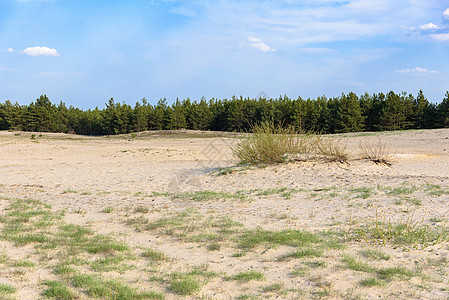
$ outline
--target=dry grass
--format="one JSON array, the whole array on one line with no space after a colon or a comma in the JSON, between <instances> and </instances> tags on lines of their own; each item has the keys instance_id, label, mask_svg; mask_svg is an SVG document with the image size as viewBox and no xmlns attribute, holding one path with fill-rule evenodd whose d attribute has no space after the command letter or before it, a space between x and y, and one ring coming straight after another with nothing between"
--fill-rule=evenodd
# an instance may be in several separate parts
<instances>
[{"instance_id":1,"label":"dry grass","mask_svg":"<svg viewBox=\"0 0 449 300\"><path fill-rule=\"evenodd\" d=\"M252 134L248 134L241 139L232 149L233 154L242 164L273 164L287 162L291 159L296 160L326 159L333 161L346 162L349 158L349 153L346 148L341 139L333 139L325 137L319 134L309 133L299 133L291 126L274 125L274 122L264 122L251 128ZM301 158L295 157L301 154Z\"/></svg>"},{"instance_id":2,"label":"dry grass","mask_svg":"<svg viewBox=\"0 0 449 300\"><path fill-rule=\"evenodd\" d=\"M366 139L360 142L359 146L361 153L361 159L367 159L377 164L384 164L390 166L395 162L392 156L389 152L386 143L380 137L377 142L373 143Z\"/></svg>"}]
</instances>

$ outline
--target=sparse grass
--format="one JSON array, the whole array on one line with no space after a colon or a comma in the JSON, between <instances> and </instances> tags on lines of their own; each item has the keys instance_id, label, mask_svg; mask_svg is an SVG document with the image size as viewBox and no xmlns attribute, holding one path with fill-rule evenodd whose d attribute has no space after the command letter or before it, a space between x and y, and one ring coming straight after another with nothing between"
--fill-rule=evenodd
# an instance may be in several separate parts
<instances>
[{"instance_id":1,"label":"sparse grass","mask_svg":"<svg viewBox=\"0 0 449 300\"><path fill-rule=\"evenodd\" d=\"M19 260L21 261L13 262L12 265L14 267L19 267L32 268L36 266L37 265L33 262L24 260Z\"/></svg>"},{"instance_id":2,"label":"sparse grass","mask_svg":"<svg viewBox=\"0 0 449 300\"><path fill-rule=\"evenodd\" d=\"M423 275L419 271L415 271L402 267L395 266L393 267L383 267L377 268L370 265L349 255L343 255L342 261L345 265L345 267L351 270L373 274L377 275L377 279L382 280L392 280L396 278L403 280L413 277Z\"/></svg>"},{"instance_id":3,"label":"sparse grass","mask_svg":"<svg viewBox=\"0 0 449 300\"><path fill-rule=\"evenodd\" d=\"M238 273L231 277L231 279L243 282L248 282L253 280L260 281L265 279L265 276L263 271L259 270L252 270L250 271L243 271Z\"/></svg>"},{"instance_id":4,"label":"sparse grass","mask_svg":"<svg viewBox=\"0 0 449 300\"><path fill-rule=\"evenodd\" d=\"M43 295L44 297L49 298L64 300L72 300L77 298L64 282L57 281L45 281L43 284L47 286L47 289L44 290Z\"/></svg>"},{"instance_id":5,"label":"sparse grass","mask_svg":"<svg viewBox=\"0 0 449 300\"><path fill-rule=\"evenodd\" d=\"M322 238L315 234L303 231L297 230L292 230L272 231L264 230L259 228L259 229L250 230L246 230L243 234L239 236L238 241L238 247L242 249L251 249L259 245L264 244L271 246L281 245L294 246L299 246L299 247L312 244L317 244L322 242Z\"/></svg>"},{"instance_id":6,"label":"sparse grass","mask_svg":"<svg viewBox=\"0 0 449 300\"><path fill-rule=\"evenodd\" d=\"M427 184L426 186L426 190L430 195L438 197L444 195L449 195L449 189L445 188L443 188L439 185L431 184Z\"/></svg>"},{"instance_id":7,"label":"sparse grass","mask_svg":"<svg viewBox=\"0 0 449 300\"><path fill-rule=\"evenodd\" d=\"M172 194L171 197L172 199L181 200L204 201L212 201L210 200L216 201L224 199L228 199L245 200L248 196L244 193L239 191L234 193L217 192L211 191L197 191L195 192L185 192Z\"/></svg>"},{"instance_id":8,"label":"sparse grass","mask_svg":"<svg viewBox=\"0 0 449 300\"><path fill-rule=\"evenodd\" d=\"M114 299L129 300L138 299L165 299L165 296L162 294L150 291L140 292L133 288L117 280L104 280L100 277L91 275L83 274L79 274L71 277L70 282L75 287L82 288L89 295L93 297L99 298Z\"/></svg>"},{"instance_id":9,"label":"sparse grass","mask_svg":"<svg viewBox=\"0 0 449 300\"><path fill-rule=\"evenodd\" d=\"M191 295L200 291L202 286L201 287L201 283L197 280L191 277L186 277L188 278L178 279L173 279L170 284L169 288L173 293L184 296Z\"/></svg>"},{"instance_id":10,"label":"sparse grass","mask_svg":"<svg viewBox=\"0 0 449 300\"><path fill-rule=\"evenodd\" d=\"M301 258L314 257L318 257L322 256L323 252L323 250L321 249L305 248L307 249L301 249L284 255L280 257L280 260L284 260Z\"/></svg>"},{"instance_id":11,"label":"sparse grass","mask_svg":"<svg viewBox=\"0 0 449 300\"><path fill-rule=\"evenodd\" d=\"M374 260L385 260L385 261L390 259L390 255L386 254L380 250L378 249L368 249L360 251L360 254L366 258Z\"/></svg>"},{"instance_id":12,"label":"sparse grass","mask_svg":"<svg viewBox=\"0 0 449 300\"><path fill-rule=\"evenodd\" d=\"M413 220L413 215L406 220L399 222L383 221L379 221L376 216L376 221L360 226L353 231L353 237L357 240L362 240L369 243L380 244L390 243L396 245L418 247L424 247L446 241L449 239L449 229L445 227L435 225L433 226L423 224L423 222Z\"/></svg>"},{"instance_id":13,"label":"sparse grass","mask_svg":"<svg viewBox=\"0 0 449 300\"><path fill-rule=\"evenodd\" d=\"M377 164L384 164L390 167L394 162L393 156L389 152L386 143L380 137L375 144L366 139L359 143L359 147L361 152L361 156L363 159L367 159Z\"/></svg>"},{"instance_id":14,"label":"sparse grass","mask_svg":"<svg viewBox=\"0 0 449 300\"><path fill-rule=\"evenodd\" d=\"M304 262L304 264L310 267L315 268L324 268L328 265L326 261L322 260L317 260L313 261L308 261Z\"/></svg>"},{"instance_id":15,"label":"sparse grass","mask_svg":"<svg viewBox=\"0 0 449 300\"><path fill-rule=\"evenodd\" d=\"M162 252L158 250L154 249L147 249L140 255L143 257L149 260L154 262L158 262L168 260L168 257Z\"/></svg>"},{"instance_id":16,"label":"sparse grass","mask_svg":"<svg viewBox=\"0 0 449 300\"><path fill-rule=\"evenodd\" d=\"M402 195L408 195L413 193L418 190L418 187L414 186L401 186L403 187L398 187L389 189L387 193L389 195L399 196Z\"/></svg>"},{"instance_id":17,"label":"sparse grass","mask_svg":"<svg viewBox=\"0 0 449 300\"><path fill-rule=\"evenodd\" d=\"M375 277L370 277L365 279L364 279L360 281L360 285L366 287L381 287L385 285L385 282Z\"/></svg>"},{"instance_id":18,"label":"sparse grass","mask_svg":"<svg viewBox=\"0 0 449 300\"><path fill-rule=\"evenodd\" d=\"M141 213L145 214L149 212L149 208L147 207L141 206L136 207L134 209L134 213Z\"/></svg>"},{"instance_id":19,"label":"sparse grass","mask_svg":"<svg viewBox=\"0 0 449 300\"><path fill-rule=\"evenodd\" d=\"M77 193L79 193L77 191L69 188L69 189L64 190L62 193L62 194Z\"/></svg>"},{"instance_id":20,"label":"sparse grass","mask_svg":"<svg viewBox=\"0 0 449 300\"><path fill-rule=\"evenodd\" d=\"M3 294L12 294L16 293L17 289L14 287L10 285L6 284L0 283L0 297Z\"/></svg>"},{"instance_id":21,"label":"sparse grass","mask_svg":"<svg viewBox=\"0 0 449 300\"><path fill-rule=\"evenodd\" d=\"M108 213L108 214L113 212L114 210L115 209L111 206L109 206L105 208L100 212L104 213Z\"/></svg>"}]
</instances>

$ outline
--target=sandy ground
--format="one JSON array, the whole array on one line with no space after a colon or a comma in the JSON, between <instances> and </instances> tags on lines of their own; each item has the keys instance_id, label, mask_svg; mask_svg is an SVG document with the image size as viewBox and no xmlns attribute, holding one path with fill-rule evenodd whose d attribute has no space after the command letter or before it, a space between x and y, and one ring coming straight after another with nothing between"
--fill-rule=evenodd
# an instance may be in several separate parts
<instances>
[{"instance_id":1,"label":"sandy ground","mask_svg":"<svg viewBox=\"0 0 449 300\"><path fill-rule=\"evenodd\" d=\"M51 205L54 211L65 210L64 222L88 226L96 232L113 235L134 248L149 247L162 251L174 260L161 266L157 269L164 274L206 264L209 269L223 274L205 284L200 291L188 297L216 299L253 299L259 298L288 299L314 298L349 299L445 299L449 297L448 264L445 259L449 253L448 242L442 241L435 245L407 247L387 244L381 245L355 239L344 241L347 246L344 250L327 250L318 260L326 264L321 268L310 267L312 258L281 261L276 258L292 249L286 246L260 246L242 257L235 257L236 249L230 241L215 251L210 251L203 244L183 240L160 232L138 231L126 222L136 207L150 208L142 215L152 221L194 208L199 216L226 216L250 229L259 228L276 231L288 229L315 232L341 230L350 234L352 228L381 219L392 223L414 221L423 226L446 226L449 213L449 129L397 132L377 134L349 134L342 137L353 157L347 164L322 161L295 162L261 168L236 167L236 162L231 155L230 147L239 140L233 135L181 131L168 135L160 134L113 137L84 137L60 134L38 134L32 139L30 133L0 132L0 214L4 214L10 198L33 198ZM341 258L349 254L364 260L360 254L363 249L377 249L391 256L388 261L365 261L374 266L401 266L420 269L426 276L389 280L385 285L372 287L360 285L360 281L372 275L346 267ZM21 276L15 275L5 265L0 274L0 283L7 283L19 289L11 297L19 299L36 299L42 296L42 280L54 277L49 266L39 264ZM386 143L395 163L390 167L358 158L360 140L376 141L379 137ZM166 284L151 281L150 276L138 270L116 275L140 288L148 288L165 293L167 299L183 298L169 290ZM33 246L19 247L0 239L0 252L12 259L33 258ZM246 270L264 270L265 280L245 283L228 279L234 274ZM198 200L201 191L216 192L217 197ZM282 285L282 292L267 288L274 284ZM114 208L112 213L102 212L107 207ZM79 298L89 298L85 293L79 292ZM143 279L137 283L132 279L137 276ZM223 170L230 170L225 174L218 174ZM362 197L363 191L370 193Z\"/></svg>"}]
</instances>

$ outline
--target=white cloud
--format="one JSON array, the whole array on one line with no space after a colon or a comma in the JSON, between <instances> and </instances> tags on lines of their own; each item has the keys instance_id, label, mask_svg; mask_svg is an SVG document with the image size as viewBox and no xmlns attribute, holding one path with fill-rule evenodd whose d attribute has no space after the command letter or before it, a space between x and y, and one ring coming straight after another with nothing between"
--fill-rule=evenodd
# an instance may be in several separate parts
<instances>
[{"instance_id":1,"label":"white cloud","mask_svg":"<svg viewBox=\"0 0 449 300\"><path fill-rule=\"evenodd\" d=\"M396 73L417 73L426 74L426 73L433 74L437 74L441 72L433 70L427 70L429 69L418 67L416 67L412 69L406 68L408 69L398 70L397 69Z\"/></svg>"},{"instance_id":2,"label":"white cloud","mask_svg":"<svg viewBox=\"0 0 449 300\"><path fill-rule=\"evenodd\" d=\"M37 46L38 47L29 47L23 50L22 53L31 56L59 56L59 54L56 49L52 48L45 47L41 47Z\"/></svg>"},{"instance_id":3,"label":"white cloud","mask_svg":"<svg viewBox=\"0 0 449 300\"><path fill-rule=\"evenodd\" d=\"M431 34L431 36L434 40L439 41L449 41L449 33L442 33L440 34Z\"/></svg>"},{"instance_id":4,"label":"white cloud","mask_svg":"<svg viewBox=\"0 0 449 300\"><path fill-rule=\"evenodd\" d=\"M260 50L264 52L274 52L277 50L273 48L272 48L263 42L261 39L253 37L248 37L249 46Z\"/></svg>"},{"instance_id":5,"label":"white cloud","mask_svg":"<svg viewBox=\"0 0 449 300\"><path fill-rule=\"evenodd\" d=\"M425 31L426 30L435 30L440 28L436 25L432 23L426 23L428 24L420 25L419 27L420 29Z\"/></svg>"},{"instance_id":6,"label":"white cloud","mask_svg":"<svg viewBox=\"0 0 449 300\"><path fill-rule=\"evenodd\" d=\"M443 13L443 17L449 19L449 8L447 8Z\"/></svg>"},{"instance_id":7,"label":"white cloud","mask_svg":"<svg viewBox=\"0 0 449 300\"><path fill-rule=\"evenodd\" d=\"M13 48L9 48L6 50L9 54L10 53L14 52L14 49Z\"/></svg>"}]
</instances>

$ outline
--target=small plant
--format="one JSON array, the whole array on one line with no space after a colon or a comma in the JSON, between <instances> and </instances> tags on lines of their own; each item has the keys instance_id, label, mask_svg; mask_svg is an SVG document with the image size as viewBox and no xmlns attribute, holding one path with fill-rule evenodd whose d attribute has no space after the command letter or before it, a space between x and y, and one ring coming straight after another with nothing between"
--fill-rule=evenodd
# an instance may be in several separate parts
<instances>
[{"instance_id":1,"label":"small plant","mask_svg":"<svg viewBox=\"0 0 449 300\"><path fill-rule=\"evenodd\" d=\"M100 212L105 213L112 213L114 210L115 209L111 206L109 206L105 208Z\"/></svg>"},{"instance_id":2,"label":"small plant","mask_svg":"<svg viewBox=\"0 0 449 300\"><path fill-rule=\"evenodd\" d=\"M358 144L361 152L361 156L363 159L367 159L377 164L384 164L390 167L394 162L393 157L389 154L386 143L379 138L377 143L373 144L366 139Z\"/></svg>"}]
</instances>

